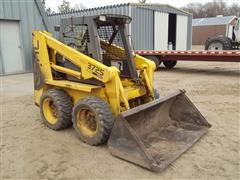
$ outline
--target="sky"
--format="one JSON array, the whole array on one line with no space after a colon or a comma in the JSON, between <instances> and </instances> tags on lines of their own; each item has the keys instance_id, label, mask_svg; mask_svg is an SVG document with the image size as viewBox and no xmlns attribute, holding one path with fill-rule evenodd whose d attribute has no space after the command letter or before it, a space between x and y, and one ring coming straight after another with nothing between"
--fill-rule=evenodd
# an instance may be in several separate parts
<instances>
[{"instance_id":1,"label":"sky","mask_svg":"<svg viewBox=\"0 0 240 180\"><path fill-rule=\"evenodd\" d=\"M117 4L132 2L135 3L139 1L137 0L66 0L71 3L70 4L71 6L75 6L75 5L80 3L84 5L85 7L90 8L98 7L103 6ZM187 4L192 2L196 2L205 3L210 1L211 3L211 0L146 0L146 3L155 3L168 4L177 7L181 7ZM46 6L51 8L52 10L56 12L58 10L57 6L61 4L62 0L46 0ZM238 3L240 4L240 0L222 0L227 3L227 4Z\"/></svg>"}]
</instances>

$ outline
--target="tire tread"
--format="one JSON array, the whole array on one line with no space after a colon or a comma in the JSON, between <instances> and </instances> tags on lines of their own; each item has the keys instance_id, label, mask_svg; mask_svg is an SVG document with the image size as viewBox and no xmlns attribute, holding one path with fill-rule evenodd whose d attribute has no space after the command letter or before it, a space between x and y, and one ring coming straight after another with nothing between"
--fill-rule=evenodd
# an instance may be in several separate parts
<instances>
[{"instance_id":1,"label":"tire tread","mask_svg":"<svg viewBox=\"0 0 240 180\"><path fill-rule=\"evenodd\" d=\"M91 145L99 145L105 143L108 139L110 135L114 122L114 118L111 110L107 103L98 97L94 96L87 96L76 104L73 109L72 115L73 119L73 125L77 132L80 139L84 142ZM81 105L86 105L92 109L98 117L99 123L101 124L98 135L97 137L89 139L83 136L77 127L76 116L80 106L83 106Z\"/></svg>"},{"instance_id":2,"label":"tire tread","mask_svg":"<svg viewBox=\"0 0 240 180\"><path fill-rule=\"evenodd\" d=\"M218 43L220 42L223 46L223 50L230 50L232 49L232 45L231 42L228 37L213 37L215 38L210 38L206 40L205 45L205 50L209 50L208 49L211 43L218 42Z\"/></svg>"},{"instance_id":3,"label":"tire tread","mask_svg":"<svg viewBox=\"0 0 240 180\"><path fill-rule=\"evenodd\" d=\"M40 111L45 124L48 128L55 130L61 130L66 128L72 125L72 109L73 105L71 99L71 98L65 91L58 89L50 89L46 91L41 98L40 103L41 110ZM51 98L54 102L55 106L57 107L58 113L58 119L57 123L53 124L48 123L44 116L42 108L42 104L44 99L48 97Z\"/></svg>"}]
</instances>

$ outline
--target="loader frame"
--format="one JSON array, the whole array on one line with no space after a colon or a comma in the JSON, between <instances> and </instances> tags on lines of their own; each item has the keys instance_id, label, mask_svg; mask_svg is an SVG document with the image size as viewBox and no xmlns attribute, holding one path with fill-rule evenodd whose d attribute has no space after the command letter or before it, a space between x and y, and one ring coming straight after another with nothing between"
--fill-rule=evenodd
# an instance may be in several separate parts
<instances>
[{"instance_id":1,"label":"loader frame","mask_svg":"<svg viewBox=\"0 0 240 180\"><path fill-rule=\"evenodd\" d=\"M122 88L125 86L134 84L135 83L128 79L120 79L119 74L119 70L115 67L109 67L101 63L90 57L85 55L70 47L69 47L53 38L47 31L33 31L34 61L34 69L35 99L36 104L39 105L40 99L43 92L52 87L56 87L64 89L73 99L75 104L79 99L88 95L97 95L109 103L115 115L130 108L129 100L142 96L146 96L148 102L149 101L153 100L153 72L156 66L151 61L137 55L133 55L136 68L140 73L140 81L143 85L137 89L131 88ZM94 78L104 83L104 87L65 80L55 80L52 73L53 70L73 76L79 79L87 79ZM56 55L57 53L66 58L75 65L81 68L81 72L76 71L56 64ZM116 46L111 48L117 48ZM119 51L123 51L121 48Z\"/></svg>"},{"instance_id":2,"label":"loader frame","mask_svg":"<svg viewBox=\"0 0 240 180\"><path fill-rule=\"evenodd\" d=\"M80 139L84 142L90 145L99 145L108 142L109 150L113 155L154 171L160 171L164 169L206 133L210 125L187 97L184 91L179 91L169 96L159 98L159 96L153 88L153 73L156 67L152 61L135 54L131 48L125 29L125 25L132 19L123 15L102 15L96 16L69 18L62 20L60 31L60 41L53 38L50 33L43 31L33 31L33 52L34 86L35 104L40 107L40 113L46 126L54 130L60 130L73 125ZM82 33L78 31L76 35L70 35L76 31L73 30L78 24L90 27ZM111 30L111 34L106 37L101 34L101 31L97 33L102 25L105 29L110 26ZM70 41L70 43L65 42L64 37L76 39L75 44ZM65 34L65 27L69 27L70 36ZM123 65L121 70L121 66L113 66L116 62ZM85 35L89 35L86 42ZM122 41L118 45L120 37ZM91 41L96 42L91 45Z\"/></svg>"}]
</instances>

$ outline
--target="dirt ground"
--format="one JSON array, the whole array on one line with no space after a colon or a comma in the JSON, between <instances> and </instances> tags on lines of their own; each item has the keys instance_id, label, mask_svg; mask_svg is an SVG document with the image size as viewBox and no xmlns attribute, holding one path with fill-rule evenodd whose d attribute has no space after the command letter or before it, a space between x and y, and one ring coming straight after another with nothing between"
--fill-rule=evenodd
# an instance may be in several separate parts
<instances>
[{"instance_id":1,"label":"dirt ground","mask_svg":"<svg viewBox=\"0 0 240 180\"><path fill-rule=\"evenodd\" d=\"M111 156L106 145L98 147L92 147L81 142L72 128L56 132L45 127L42 123L40 116L39 109L34 106L33 97L33 93L32 74L26 74L1 77L1 145L0 149L1 153L1 175L2 179L36 179L41 178L52 179L61 178L65 179L69 178L86 179L147 179L240 179L239 153L240 133L239 129L240 115L240 64L234 63L215 63L193 62L179 62L176 68L172 70L167 70L163 68L156 72L154 78L156 86L161 96L163 96L180 88L186 90L188 96L212 125L212 127L207 134L190 149L165 170L160 173L154 173L142 168Z\"/></svg>"}]
</instances>

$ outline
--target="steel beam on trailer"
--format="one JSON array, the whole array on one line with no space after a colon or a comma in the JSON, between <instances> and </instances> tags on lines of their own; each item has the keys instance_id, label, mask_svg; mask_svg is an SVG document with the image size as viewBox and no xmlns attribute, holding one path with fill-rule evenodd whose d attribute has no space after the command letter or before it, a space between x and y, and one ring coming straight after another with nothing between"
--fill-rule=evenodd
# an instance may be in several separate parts
<instances>
[{"instance_id":1,"label":"steel beam on trailer","mask_svg":"<svg viewBox=\"0 0 240 180\"><path fill-rule=\"evenodd\" d=\"M168 61L172 60L183 61L206 61L225 62L240 62L240 51L225 51L227 50L221 51L190 51L192 50L184 51L178 51L174 50L170 51L160 51L142 50L138 50L134 53L144 56L150 55L153 56L160 56L162 62L163 61Z\"/></svg>"}]
</instances>

